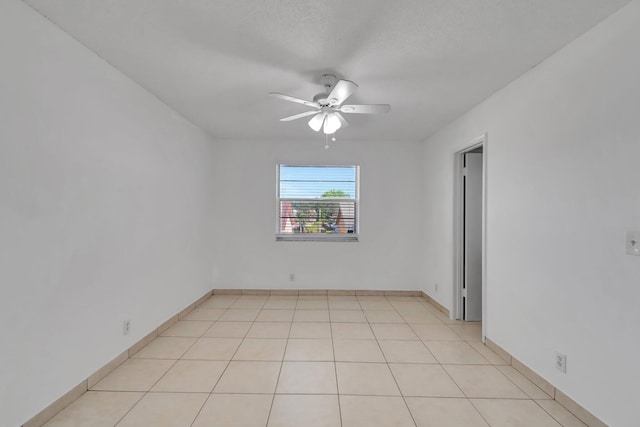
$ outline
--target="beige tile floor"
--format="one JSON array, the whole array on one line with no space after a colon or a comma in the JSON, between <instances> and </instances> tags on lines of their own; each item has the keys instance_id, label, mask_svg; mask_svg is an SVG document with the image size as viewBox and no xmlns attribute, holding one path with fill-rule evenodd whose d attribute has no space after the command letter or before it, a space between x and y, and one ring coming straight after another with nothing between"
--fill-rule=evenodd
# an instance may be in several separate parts
<instances>
[{"instance_id":1,"label":"beige tile floor","mask_svg":"<svg viewBox=\"0 0 640 427\"><path fill-rule=\"evenodd\" d=\"M236 427L428 427L585 426L580 421L481 343L481 328L479 324L451 321L423 299L411 297L299 296L240 296L223 295L212 297L137 353L50 421L45 426Z\"/></svg>"}]
</instances>

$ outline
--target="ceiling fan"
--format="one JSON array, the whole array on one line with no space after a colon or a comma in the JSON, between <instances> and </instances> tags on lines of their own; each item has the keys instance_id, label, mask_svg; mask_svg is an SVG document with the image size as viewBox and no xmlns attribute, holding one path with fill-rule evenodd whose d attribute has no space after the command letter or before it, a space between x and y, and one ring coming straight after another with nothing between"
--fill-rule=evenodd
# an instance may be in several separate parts
<instances>
[{"instance_id":1,"label":"ceiling fan","mask_svg":"<svg viewBox=\"0 0 640 427\"><path fill-rule=\"evenodd\" d=\"M321 77L320 82L325 87L325 91L314 96L313 101L309 101L294 97L274 92L268 93L271 95L280 99L301 104L313 108L313 110L280 119L280 121L290 121L310 116L314 116L308 122L310 128L317 132L322 129L324 134L333 134L339 129L348 125L342 114L377 114L390 112L390 104L375 104L343 105L344 101L357 90L358 84L348 80L337 80L336 75L326 74Z\"/></svg>"}]
</instances>

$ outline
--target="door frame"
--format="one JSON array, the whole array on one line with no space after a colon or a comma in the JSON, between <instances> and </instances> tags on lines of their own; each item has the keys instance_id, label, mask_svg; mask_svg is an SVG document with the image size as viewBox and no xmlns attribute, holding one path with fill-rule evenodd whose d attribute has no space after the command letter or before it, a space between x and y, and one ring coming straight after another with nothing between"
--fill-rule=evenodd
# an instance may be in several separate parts
<instances>
[{"instance_id":1,"label":"door frame","mask_svg":"<svg viewBox=\"0 0 640 427\"><path fill-rule=\"evenodd\" d=\"M464 148L456 152L454 156L454 243L454 275L453 300L451 318L456 319L462 319L462 289L464 274L464 242L464 217L463 213L464 201L463 181L462 177L464 164L464 154L482 147L483 151L483 167L482 176L483 180L482 193L482 341L485 341L487 322L487 271L486 267L487 263L487 194L488 134L484 134L474 139Z\"/></svg>"}]
</instances>

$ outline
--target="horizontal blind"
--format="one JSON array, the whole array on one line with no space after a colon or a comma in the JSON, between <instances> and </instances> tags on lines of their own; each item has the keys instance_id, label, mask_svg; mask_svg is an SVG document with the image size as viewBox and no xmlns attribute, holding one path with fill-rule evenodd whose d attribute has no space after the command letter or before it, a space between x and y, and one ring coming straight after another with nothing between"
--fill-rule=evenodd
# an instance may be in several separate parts
<instances>
[{"instance_id":1,"label":"horizontal blind","mask_svg":"<svg viewBox=\"0 0 640 427\"><path fill-rule=\"evenodd\" d=\"M279 165L279 234L299 234L312 233L329 235L334 234L357 234L357 166L301 166Z\"/></svg>"}]
</instances>

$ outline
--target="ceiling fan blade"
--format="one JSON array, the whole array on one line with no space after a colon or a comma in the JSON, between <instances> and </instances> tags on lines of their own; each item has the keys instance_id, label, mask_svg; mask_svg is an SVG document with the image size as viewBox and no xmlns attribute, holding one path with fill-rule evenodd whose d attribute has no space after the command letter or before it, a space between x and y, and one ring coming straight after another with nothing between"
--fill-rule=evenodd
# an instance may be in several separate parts
<instances>
[{"instance_id":1,"label":"ceiling fan blade","mask_svg":"<svg viewBox=\"0 0 640 427\"><path fill-rule=\"evenodd\" d=\"M290 121L306 117L311 115L318 114L318 111L308 111L306 112L290 116L283 118L280 119L280 121Z\"/></svg>"},{"instance_id":2,"label":"ceiling fan blade","mask_svg":"<svg viewBox=\"0 0 640 427\"><path fill-rule=\"evenodd\" d=\"M317 113L308 123L311 128L315 131L318 132L322 127L325 120L325 113Z\"/></svg>"},{"instance_id":3,"label":"ceiling fan blade","mask_svg":"<svg viewBox=\"0 0 640 427\"><path fill-rule=\"evenodd\" d=\"M343 105L337 110L343 113L354 114L378 114L385 113L389 112L391 108L389 104L370 104L366 105Z\"/></svg>"},{"instance_id":4,"label":"ceiling fan blade","mask_svg":"<svg viewBox=\"0 0 640 427\"><path fill-rule=\"evenodd\" d=\"M330 105L336 106L342 104L351 94L355 92L358 87L358 85L351 81L345 80L339 80L327 98Z\"/></svg>"},{"instance_id":5,"label":"ceiling fan blade","mask_svg":"<svg viewBox=\"0 0 640 427\"><path fill-rule=\"evenodd\" d=\"M317 102L308 101L298 98L287 95L282 94L273 92L270 92L269 95L273 96L280 99L288 101L302 104L307 106L316 108L320 108L320 106Z\"/></svg>"}]
</instances>

